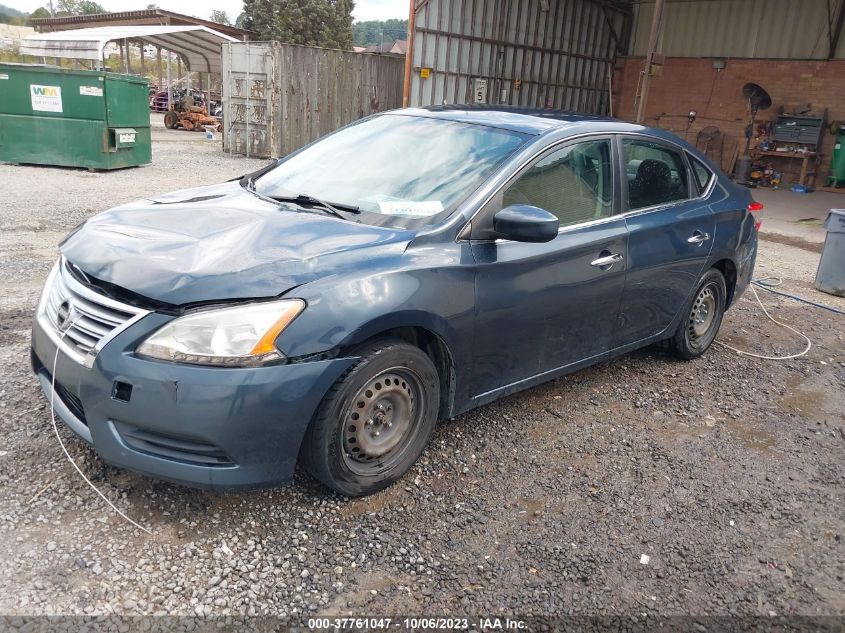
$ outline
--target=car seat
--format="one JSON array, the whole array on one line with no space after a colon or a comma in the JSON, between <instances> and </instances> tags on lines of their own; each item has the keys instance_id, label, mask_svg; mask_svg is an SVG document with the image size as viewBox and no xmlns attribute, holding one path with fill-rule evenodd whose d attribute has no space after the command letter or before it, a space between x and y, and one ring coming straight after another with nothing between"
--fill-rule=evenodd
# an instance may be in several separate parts
<instances>
[{"instance_id":1,"label":"car seat","mask_svg":"<svg viewBox=\"0 0 845 633\"><path fill-rule=\"evenodd\" d=\"M632 208L641 208L657 205L671 200L674 188L671 179L671 172L669 166L662 161L654 159L644 159L638 166L636 176L630 186L630 202Z\"/></svg>"}]
</instances>

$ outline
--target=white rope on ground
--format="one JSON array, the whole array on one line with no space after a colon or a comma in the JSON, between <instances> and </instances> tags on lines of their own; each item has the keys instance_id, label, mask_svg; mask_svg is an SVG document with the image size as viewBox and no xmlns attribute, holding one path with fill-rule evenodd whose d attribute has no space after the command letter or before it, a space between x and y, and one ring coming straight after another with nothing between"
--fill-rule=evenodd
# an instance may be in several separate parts
<instances>
[{"instance_id":1,"label":"white rope on ground","mask_svg":"<svg viewBox=\"0 0 845 633\"><path fill-rule=\"evenodd\" d=\"M806 335L794 328L773 318L766 309L759 296L754 285L749 285L757 301L764 313L772 322L801 336L806 342L806 347L800 353L780 357L761 355L741 350L720 341L713 341L717 344L733 351L741 355L748 356L761 359L778 361L794 359L806 355L812 347L812 342Z\"/></svg>"},{"instance_id":2,"label":"white rope on ground","mask_svg":"<svg viewBox=\"0 0 845 633\"><path fill-rule=\"evenodd\" d=\"M54 431L60 445L66 457L81 477L115 512L132 525L146 533L152 535L151 531L134 521L112 503L89 479L80 468L70 454L60 436L55 416L54 402L56 389L55 388L55 379L57 363L59 352L59 345L57 345L55 354L51 379L51 395L50 399L51 415L51 419ZM63 340L67 331L67 329L60 338L60 344Z\"/></svg>"}]
</instances>

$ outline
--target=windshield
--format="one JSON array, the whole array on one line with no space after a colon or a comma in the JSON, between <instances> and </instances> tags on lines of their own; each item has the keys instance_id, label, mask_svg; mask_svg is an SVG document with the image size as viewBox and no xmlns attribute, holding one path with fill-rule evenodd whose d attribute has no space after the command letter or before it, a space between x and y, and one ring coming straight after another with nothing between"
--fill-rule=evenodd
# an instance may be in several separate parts
<instances>
[{"instance_id":1,"label":"windshield","mask_svg":"<svg viewBox=\"0 0 845 633\"><path fill-rule=\"evenodd\" d=\"M256 192L276 198L312 197L334 205L356 208L361 211L354 219L376 224L411 228L436 221L450 212L491 174L496 165L526 141L527 135L490 127L429 118L400 115L383 115L367 119L330 135L290 157L255 181Z\"/></svg>"}]
</instances>

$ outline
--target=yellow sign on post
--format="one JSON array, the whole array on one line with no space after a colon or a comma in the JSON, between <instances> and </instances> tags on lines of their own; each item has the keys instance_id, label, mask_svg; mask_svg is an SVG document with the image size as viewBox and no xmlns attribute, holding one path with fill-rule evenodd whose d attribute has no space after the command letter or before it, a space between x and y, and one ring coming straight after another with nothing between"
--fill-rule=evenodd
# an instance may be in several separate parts
<instances>
[{"instance_id":1,"label":"yellow sign on post","mask_svg":"<svg viewBox=\"0 0 845 633\"><path fill-rule=\"evenodd\" d=\"M429 68L421 68L420 71L420 78L425 79L429 78L430 76L431 69Z\"/></svg>"}]
</instances>

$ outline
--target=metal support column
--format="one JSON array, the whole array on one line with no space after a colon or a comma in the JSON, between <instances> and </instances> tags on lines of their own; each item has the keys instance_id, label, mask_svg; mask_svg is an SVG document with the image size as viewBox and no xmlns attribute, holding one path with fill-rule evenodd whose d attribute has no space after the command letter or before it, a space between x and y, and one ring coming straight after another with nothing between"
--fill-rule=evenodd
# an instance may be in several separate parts
<instances>
[{"instance_id":1,"label":"metal support column","mask_svg":"<svg viewBox=\"0 0 845 633\"><path fill-rule=\"evenodd\" d=\"M413 54L416 10L416 0L410 0L409 13L407 43L406 48L402 103L403 107L408 107L410 102L411 76L413 68Z\"/></svg>"},{"instance_id":2,"label":"metal support column","mask_svg":"<svg viewBox=\"0 0 845 633\"><path fill-rule=\"evenodd\" d=\"M168 111L172 109L172 86L171 63L171 52L168 48L167 53L167 61L166 65L167 75L167 83L166 87L167 93L167 107Z\"/></svg>"},{"instance_id":3,"label":"metal support column","mask_svg":"<svg viewBox=\"0 0 845 633\"><path fill-rule=\"evenodd\" d=\"M660 35L665 0L656 0L655 4L647 55L643 75L639 99L636 112L636 123L642 123L643 122L652 72L652 66Z\"/></svg>"}]
</instances>

